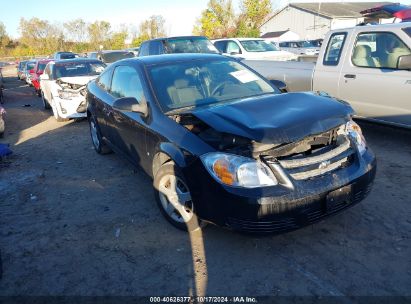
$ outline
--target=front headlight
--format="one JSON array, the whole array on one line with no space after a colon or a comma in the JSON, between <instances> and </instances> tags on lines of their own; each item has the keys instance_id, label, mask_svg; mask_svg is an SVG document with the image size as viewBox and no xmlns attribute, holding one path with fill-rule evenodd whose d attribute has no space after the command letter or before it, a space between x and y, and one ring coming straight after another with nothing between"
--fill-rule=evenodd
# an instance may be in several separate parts
<instances>
[{"instance_id":1,"label":"front headlight","mask_svg":"<svg viewBox=\"0 0 411 304\"><path fill-rule=\"evenodd\" d=\"M209 153L201 156L201 159L208 171L215 179L221 183L232 186L237 187L252 188L268 186L273 186L278 184L277 180L269 168L262 163L253 159L235 155L217 152L215 153Z\"/></svg>"},{"instance_id":2,"label":"front headlight","mask_svg":"<svg viewBox=\"0 0 411 304\"><path fill-rule=\"evenodd\" d=\"M81 95L77 92L74 92L62 90L58 90L58 94L61 99L67 99L69 100L76 97L80 96Z\"/></svg>"},{"instance_id":3,"label":"front headlight","mask_svg":"<svg viewBox=\"0 0 411 304\"><path fill-rule=\"evenodd\" d=\"M367 144L366 146L366 141L362 133L362 131L359 125L353 121L352 120L346 123L346 134L350 136L354 141L357 145L358 149L362 155L363 154L364 154L366 150Z\"/></svg>"}]
</instances>

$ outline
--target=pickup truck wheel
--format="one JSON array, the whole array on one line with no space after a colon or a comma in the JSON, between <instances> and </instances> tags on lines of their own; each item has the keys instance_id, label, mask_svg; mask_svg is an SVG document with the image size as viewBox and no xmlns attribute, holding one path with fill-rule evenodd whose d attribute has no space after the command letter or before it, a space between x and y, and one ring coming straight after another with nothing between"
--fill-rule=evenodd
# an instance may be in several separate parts
<instances>
[{"instance_id":1,"label":"pickup truck wheel","mask_svg":"<svg viewBox=\"0 0 411 304\"><path fill-rule=\"evenodd\" d=\"M172 162L168 162L160 167L154 179L154 191L156 200L161 212L170 223L177 228L184 231L193 231L201 228L205 226L205 223L198 219L195 213L194 206L191 197L190 191L180 169Z\"/></svg>"},{"instance_id":2,"label":"pickup truck wheel","mask_svg":"<svg viewBox=\"0 0 411 304\"><path fill-rule=\"evenodd\" d=\"M102 138L98 125L95 120L91 115L88 120L89 121L90 133L94 149L95 149L97 153L102 154L107 154L112 152L112 150L106 145L102 139Z\"/></svg>"},{"instance_id":3,"label":"pickup truck wheel","mask_svg":"<svg viewBox=\"0 0 411 304\"><path fill-rule=\"evenodd\" d=\"M56 107L56 105L54 101L52 99L51 105L52 103L51 107L53 112L53 114L57 122L62 122L69 121L67 120L69 119L65 118L60 117L60 116Z\"/></svg>"},{"instance_id":4,"label":"pickup truck wheel","mask_svg":"<svg viewBox=\"0 0 411 304\"><path fill-rule=\"evenodd\" d=\"M44 109L46 110L50 110L51 108L50 104L48 102L45 98L44 94L42 90L40 90L40 94L42 99Z\"/></svg>"}]
</instances>

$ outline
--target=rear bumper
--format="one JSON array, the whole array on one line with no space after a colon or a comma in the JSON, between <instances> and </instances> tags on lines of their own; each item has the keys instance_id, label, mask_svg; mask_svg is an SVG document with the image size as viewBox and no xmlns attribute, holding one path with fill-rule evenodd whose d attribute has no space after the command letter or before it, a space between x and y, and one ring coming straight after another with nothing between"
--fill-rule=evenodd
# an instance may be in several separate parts
<instances>
[{"instance_id":1,"label":"rear bumper","mask_svg":"<svg viewBox=\"0 0 411 304\"><path fill-rule=\"evenodd\" d=\"M243 189L226 187L215 181L200 163L195 164L196 170L186 170L187 178L197 213L201 219L241 232L262 234L271 233L280 233L297 229L316 222L341 211L358 203L366 197L370 191L376 174L376 159L369 149L362 157L349 167L337 170L331 173L312 180L300 181L293 181L293 189L287 188L280 185L272 187L253 189ZM332 201L329 196L340 189L347 194L342 198Z\"/></svg>"}]
</instances>

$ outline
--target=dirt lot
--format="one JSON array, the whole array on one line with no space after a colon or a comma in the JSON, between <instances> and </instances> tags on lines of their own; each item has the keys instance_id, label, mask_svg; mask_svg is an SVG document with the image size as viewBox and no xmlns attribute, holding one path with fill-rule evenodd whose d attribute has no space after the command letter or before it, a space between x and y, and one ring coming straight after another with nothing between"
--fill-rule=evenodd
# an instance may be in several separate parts
<instances>
[{"instance_id":1,"label":"dirt lot","mask_svg":"<svg viewBox=\"0 0 411 304\"><path fill-rule=\"evenodd\" d=\"M411 132L403 130L362 123L365 135L378 157L378 171L374 188L367 200L343 213L312 226L279 236L251 237L210 226L203 231L189 235L175 229L163 219L155 203L149 178L115 154L104 156L97 155L93 150L86 121L57 123L48 111L43 111L40 98L34 96L32 89L16 79L13 70L3 72L6 76L5 107L8 112L5 137L0 142L10 143L14 155L0 163L0 244L3 274L0 283L0 295L250 295L314 295L318 296L341 295L411 295Z\"/></svg>"}]
</instances>

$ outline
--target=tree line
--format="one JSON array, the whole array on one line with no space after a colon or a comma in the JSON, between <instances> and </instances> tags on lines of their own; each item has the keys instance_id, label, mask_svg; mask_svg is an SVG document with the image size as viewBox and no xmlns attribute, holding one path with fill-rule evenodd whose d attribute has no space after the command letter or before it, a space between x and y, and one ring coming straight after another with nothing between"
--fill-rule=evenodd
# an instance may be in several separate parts
<instances>
[{"instance_id":1,"label":"tree line","mask_svg":"<svg viewBox=\"0 0 411 304\"><path fill-rule=\"evenodd\" d=\"M36 18L26 19L21 17L19 25L20 39L12 40L7 33L4 25L0 20L0 57L16 57L51 54L57 51L72 51L78 53L99 50L100 46L106 49L123 49L129 47L138 47L144 40L167 36L165 18L160 15L153 15L136 26L122 24L119 29L114 30L108 21L100 20L90 23L80 18L63 23L50 23L49 21ZM206 8L197 19L193 29L193 34L206 36L210 38L233 37L260 37L259 28L264 19L270 14L272 9L270 0L244 0L240 1L239 13L236 14L231 0L209 0Z\"/></svg>"}]
</instances>

